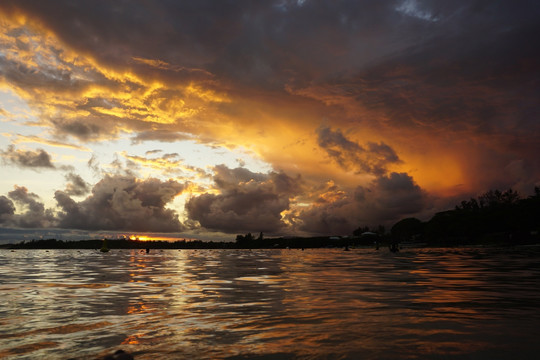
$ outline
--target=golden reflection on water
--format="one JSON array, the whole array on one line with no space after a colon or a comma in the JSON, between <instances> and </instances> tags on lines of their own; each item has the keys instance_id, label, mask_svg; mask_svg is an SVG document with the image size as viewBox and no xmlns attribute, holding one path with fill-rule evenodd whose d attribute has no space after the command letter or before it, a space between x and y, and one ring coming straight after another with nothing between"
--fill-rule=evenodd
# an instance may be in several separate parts
<instances>
[{"instance_id":1,"label":"golden reflection on water","mask_svg":"<svg viewBox=\"0 0 540 360\"><path fill-rule=\"evenodd\" d=\"M131 250L119 250L104 254L96 252L52 251L46 254L39 251L0 252L0 288L5 295L0 300L0 358L42 358L97 357L119 348L135 353L136 359L177 358L218 359L263 356L309 359L355 359L464 357L487 358L494 354L499 358L511 358L517 348L520 354L531 354L538 350L535 339L539 335L540 277L540 251L532 249L510 253L486 249L436 250L410 250L396 254L359 248L350 252L322 249L318 250L181 250L153 251L149 254ZM517 328L525 331L521 336L507 331Z\"/></svg>"}]
</instances>

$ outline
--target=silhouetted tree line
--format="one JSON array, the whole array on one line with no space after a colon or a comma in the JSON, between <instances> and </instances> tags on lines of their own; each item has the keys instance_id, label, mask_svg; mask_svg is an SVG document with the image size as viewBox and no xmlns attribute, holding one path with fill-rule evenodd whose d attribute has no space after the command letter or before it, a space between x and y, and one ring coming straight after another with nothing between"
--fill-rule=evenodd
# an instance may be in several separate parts
<instances>
[{"instance_id":1,"label":"silhouetted tree line","mask_svg":"<svg viewBox=\"0 0 540 360\"><path fill-rule=\"evenodd\" d=\"M496 190L491 190L480 196L467 201L463 201L452 210L436 213L429 221L423 222L415 218L402 219L391 228L391 236L402 241L417 241L429 244L478 244L487 243L510 244L532 243L540 240L538 233L540 229L540 187L535 187L534 195L522 199L517 192L511 189L503 192Z\"/></svg>"},{"instance_id":2,"label":"silhouetted tree line","mask_svg":"<svg viewBox=\"0 0 540 360\"><path fill-rule=\"evenodd\" d=\"M346 237L331 237L327 236L313 237L289 237L265 238L262 233L256 238L250 233L243 235L237 235L234 248L245 248L252 249L263 248L267 249L274 248L282 249L287 248L294 248L298 249L303 248L338 247L343 247L353 245L357 245L352 238Z\"/></svg>"},{"instance_id":3,"label":"silhouetted tree line","mask_svg":"<svg viewBox=\"0 0 540 360\"><path fill-rule=\"evenodd\" d=\"M153 249L198 249L235 248L235 243L223 242L219 242L196 240L181 240L172 242L156 240L144 241L125 239L107 239L107 244L109 249L144 249L148 248ZM100 249L104 240L92 240L66 241L54 239L44 239L40 240L24 241L17 244L9 244L1 245L0 248L21 249Z\"/></svg>"},{"instance_id":4,"label":"silhouetted tree line","mask_svg":"<svg viewBox=\"0 0 540 360\"><path fill-rule=\"evenodd\" d=\"M354 230L353 233L354 236L360 236L363 234L371 232L379 235L382 236L386 234L386 230L384 226L382 225L377 225L379 226L375 229L370 229L370 227L366 226L360 227Z\"/></svg>"}]
</instances>

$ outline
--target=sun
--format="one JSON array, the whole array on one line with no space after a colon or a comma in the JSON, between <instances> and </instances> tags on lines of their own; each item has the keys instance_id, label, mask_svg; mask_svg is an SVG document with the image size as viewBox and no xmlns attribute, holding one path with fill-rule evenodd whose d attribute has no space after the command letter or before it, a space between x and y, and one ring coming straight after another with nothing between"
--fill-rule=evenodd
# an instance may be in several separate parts
<instances>
[{"instance_id":1,"label":"sun","mask_svg":"<svg viewBox=\"0 0 540 360\"><path fill-rule=\"evenodd\" d=\"M157 236L151 235L141 235L133 234L135 235L131 235L128 237L132 240L139 241L171 241L171 242L179 240L178 238L172 237L163 236L155 235Z\"/></svg>"}]
</instances>

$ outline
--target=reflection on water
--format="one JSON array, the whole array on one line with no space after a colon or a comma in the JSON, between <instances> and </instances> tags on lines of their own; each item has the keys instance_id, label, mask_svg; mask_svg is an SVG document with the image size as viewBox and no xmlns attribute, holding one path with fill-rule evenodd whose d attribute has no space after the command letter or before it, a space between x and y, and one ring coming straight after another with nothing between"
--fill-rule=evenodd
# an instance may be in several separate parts
<instances>
[{"instance_id":1,"label":"reflection on water","mask_svg":"<svg viewBox=\"0 0 540 360\"><path fill-rule=\"evenodd\" d=\"M17 359L96 359L121 348L132 353L136 359L388 359L534 358L540 349L540 247L513 248L411 249L394 254L381 250L357 249L347 252L336 250L163 250L145 254L132 250L114 250L108 253L85 250L0 250L0 358Z\"/></svg>"}]
</instances>

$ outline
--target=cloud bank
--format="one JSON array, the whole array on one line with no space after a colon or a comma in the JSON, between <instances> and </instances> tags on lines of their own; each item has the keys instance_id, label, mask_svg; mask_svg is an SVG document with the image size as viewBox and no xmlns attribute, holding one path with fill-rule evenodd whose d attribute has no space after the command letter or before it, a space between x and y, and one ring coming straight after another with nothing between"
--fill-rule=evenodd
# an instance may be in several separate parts
<instances>
[{"instance_id":1,"label":"cloud bank","mask_svg":"<svg viewBox=\"0 0 540 360\"><path fill-rule=\"evenodd\" d=\"M282 218L282 212L289 210L291 199L301 191L302 182L300 177L293 178L283 173L273 173L267 174L255 173L243 168L230 169L224 166L216 166L214 180L218 194L212 194L208 193L192 197L186 204L186 208L189 218L196 221L203 227L210 230L219 231L228 233L261 231L265 232L278 233L287 226Z\"/></svg>"},{"instance_id":2,"label":"cloud bank","mask_svg":"<svg viewBox=\"0 0 540 360\"><path fill-rule=\"evenodd\" d=\"M55 198L61 210L58 215L58 227L63 228L69 228L87 230L111 230L153 232L177 232L184 229L175 211L164 207L184 190L185 186L172 180L165 182L155 179L139 180L133 177L125 176L106 176L92 188L92 194L82 201L78 202L72 199L68 191L59 191L55 192Z\"/></svg>"}]
</instances>

